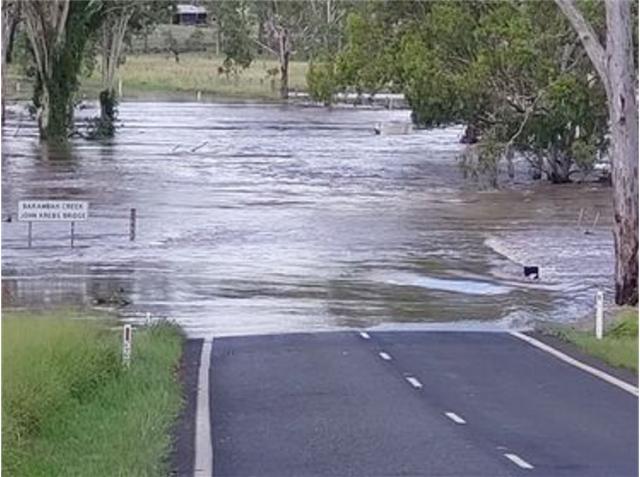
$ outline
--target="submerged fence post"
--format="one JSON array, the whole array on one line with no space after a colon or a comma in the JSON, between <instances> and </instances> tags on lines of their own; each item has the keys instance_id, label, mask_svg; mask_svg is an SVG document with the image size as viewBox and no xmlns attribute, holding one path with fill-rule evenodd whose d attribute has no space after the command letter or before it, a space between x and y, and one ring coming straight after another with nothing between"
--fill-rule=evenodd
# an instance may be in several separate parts
<instances>
[{"instance_id":1,"label":"submerged fence post","mask_svg":"<svg viewBox=\"0 0 640 477\"><path fill-rule=\"evenodd\" d=\"M123 328L122 356L122 362L125 367L129 367L131 359L132 341L132 327L130 324L126 324Z\"/></svg>"},{"instance_id":2,"label":"submerged fence post","mask_svg":"<svg viewBox=\"0 0 640 477\"><path fill-rule=\"evenodd\" d=\"M135 241L136 235L136 217L137 213L135 208L131 208L130 211L130 231L129 235L130 241Z\"/></svg>"},{"instance_id":3,"label":"submerged fence post","mask_svg":"<svg viewBox=\"0 0 640 477\"><path fill-rule=\"evenodd\" d=\"M604 318L604 295L602 291L596 291L596 311L595 332L596 337L599 341L603 338Z\"/></svg>"},{"instance_id":4,"label":"submerged fence post","mask_svg":"<svg viewBox=\"0 0 640 477\"><path fill-rule=\"evenodd\" d=\"M581 208L579 214L577 225L578 228L580 228L582 221L584 213L584 208Z\"/></svg>"}]
</instances>

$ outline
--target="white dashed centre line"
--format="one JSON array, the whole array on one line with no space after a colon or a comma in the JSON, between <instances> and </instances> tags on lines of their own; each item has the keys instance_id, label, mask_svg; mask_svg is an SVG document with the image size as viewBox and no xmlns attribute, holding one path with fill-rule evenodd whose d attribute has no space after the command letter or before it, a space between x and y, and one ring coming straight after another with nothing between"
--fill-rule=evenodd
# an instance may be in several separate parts
<instances>
[{"instance_id":1,"label":"white dashed centre line","mask_svg":"<svg viewBox=\"0 0 640 477\"><path fill-rule=\"evenodd\" d=\"M387 360L388 361L392 359L390 355L385 352L380 352L379 355L383 360Z\"/></svg>"},{"instance_id":2,"label":"white dashed centre line","mask_svg":"<svg viewBox=\"0 0 640 477\"><path fill-rule=\"evenodd\" d=\"M360 336L364 339L370 339L370 335L366 332L359 332Z\"/></svg>"},{"instance_id":3,"label":"white dashed centre line","mask_svg":"<svg viewBox=\"0 0 640 477\"><path fill-rule=\"evenodd\" d=\"M453 412L446 412L445 415L454 422L458 424L466 424L466 421L461 417L455 413Z\"/></svg>"},{"instance_id":4,"label":"white dashed centre line","mask_svg":"<svg viewBox=\"0 0 640 477\"><path fill-rule=\"evenodd\" d=\"M526 469L533 469L533 466L517 455L515 454L509 453L505 453L504 456L521 468Z\"/></svg>"},{"instance_id":5,"label":"white dashed centre line","mask_svg":"<svg viewBox=\"0 0 640 477\"><path fill-rule=\"evenodd\" d=\"M406 377L406 379L413 387L417 389L421 389L423 386L421 382L417 379L413 377Z\"/></svg>"}]
</instances>

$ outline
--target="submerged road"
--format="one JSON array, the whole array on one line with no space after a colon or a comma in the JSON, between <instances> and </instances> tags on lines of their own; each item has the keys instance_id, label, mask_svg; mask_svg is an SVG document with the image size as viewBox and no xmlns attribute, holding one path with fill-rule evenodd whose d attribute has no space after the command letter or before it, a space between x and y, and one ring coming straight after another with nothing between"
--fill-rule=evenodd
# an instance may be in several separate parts
<instances>
[{"instance_id":1,"label":"submerged road","mask_svg":"<svg viewBox=\"0 0 640 477\"><path fill-rule=\"evenodd\" d=\"M638 476L638 398L628 392L568 364L507 333L421 332L347 332L264 336L215 339L210 346L209 403L213 476L250 476L521 476Z\"/></svg>"}]
</instances>

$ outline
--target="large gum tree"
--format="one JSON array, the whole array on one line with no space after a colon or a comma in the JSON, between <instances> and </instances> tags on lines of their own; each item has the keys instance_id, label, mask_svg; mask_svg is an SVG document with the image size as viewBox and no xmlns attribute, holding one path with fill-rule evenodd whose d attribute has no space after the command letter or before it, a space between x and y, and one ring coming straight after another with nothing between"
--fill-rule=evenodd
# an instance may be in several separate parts
<instances>
[{"instance_id":1,"label":"large gum tree","mask_svg":"<svg viewBox=\"0 0 640 477\"><path fill-rule=\"evenodd\" d=\"M33 98L41 139L51 141L65 141L73 124L73 97L78 85L78 76L81 68L86 43L92 33L96 31L102 19L103 2L98 0L22 0L22 10L25 28L30 42L36 68L36 78Z\"/></svg>"},{"instance_id":2,"label":"large gum tree","mask_svg":"<svg viewBox=\"0 0 640 477\"><path fill-rule=\"evenodd\" d=\"M627 0L605 0L606 22L606 43L602 46L594 29L573 0L556 0L557 4L574 28L606 90L611 141L609 152L611 160L613 193L615 252L616 257L615 276L615 299L617 304L638 304L638 137L637 70L635 64L633 21L631 2Z\"/></svg>"}]
</instances>

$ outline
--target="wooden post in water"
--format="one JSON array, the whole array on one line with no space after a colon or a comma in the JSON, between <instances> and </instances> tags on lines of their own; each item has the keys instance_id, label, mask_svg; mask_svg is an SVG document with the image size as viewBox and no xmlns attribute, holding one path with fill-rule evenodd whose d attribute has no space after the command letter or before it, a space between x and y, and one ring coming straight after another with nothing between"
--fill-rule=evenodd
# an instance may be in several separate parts
<instances>
[{"instance_id":1,"label":"wooden post in water","mask_svg":"<svg viewBox=\"0 0 640 477\"><path fill-rule=\"evenodd\" d=\"M580 211L578 219L577 227L580 228L583 217L584 212L584 208L581 208Z\"/></svg>"},{"instance_id":2,"label":"wooden post in water","mask_svg":"<svg viewBox=\"0 0 640 477\"><path fill-rule=\"evenodd\" d=\"M136 235L136 209L131 207L130 212L130 231L129 235L130 241L135 241Z\"/></svg>"}]
</instances>

